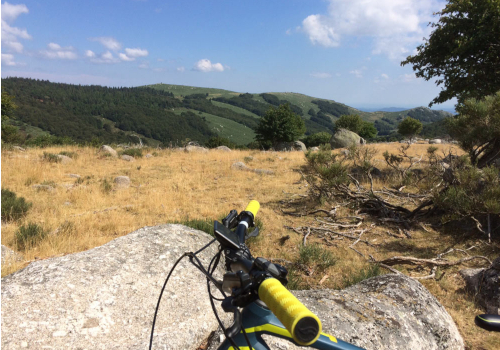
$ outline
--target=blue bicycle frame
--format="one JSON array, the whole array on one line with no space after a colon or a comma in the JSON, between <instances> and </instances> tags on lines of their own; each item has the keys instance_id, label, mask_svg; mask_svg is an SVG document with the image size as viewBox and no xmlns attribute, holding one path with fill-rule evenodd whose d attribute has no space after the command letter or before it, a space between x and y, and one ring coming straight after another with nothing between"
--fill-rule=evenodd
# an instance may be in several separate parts
<instances>
[{"instance_id":1,"label":"blue bicycle frame","mask_svg":"<svg viewBox=\"0 0 500 350\"><path fill-rule=\"evenodd\" d=\"M254 350L270 350L261 335L266 334L285 339L297 345L288 331L270 310L263 306L259 305L260 301L257 301L244 308L242 312L242 326L245 330L251 345ZM321 333L317 341L308 347L323 350L363 350L362 348L352 345L325 333ZM232 338L232 339L241 350L250 350L248 344L241 330L240 333ZM227 338L218 349L221 350L235 350Z\"/></svg>"}]
</instances>

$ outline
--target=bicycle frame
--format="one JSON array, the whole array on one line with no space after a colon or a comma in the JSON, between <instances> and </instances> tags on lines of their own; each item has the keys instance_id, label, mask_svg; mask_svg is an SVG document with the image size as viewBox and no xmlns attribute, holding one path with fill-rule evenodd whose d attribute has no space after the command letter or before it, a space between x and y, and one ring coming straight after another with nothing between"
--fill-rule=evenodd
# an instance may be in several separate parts
<instances>
[{"instance_id":1,"label":"bicycle frame","mask_svg":"<svg viewBox=\"0 0 500 350\"><path fill-rule=\"evenodd\" d=\"M270 310L264 306L258 305L263 302L258 301L252 303L243 309L242 314L242 326L246 332L251 345L254 350L271 350L262 337L262 333L285 339L297 345L288 331ZM308 347L323 350L361 350L363 349L324 333L321 334L317 341ZM238 347L242 350L249 350L248 344L242 332L232 338ZM219 350L235 350L227 339L220 345Z\"/></svg>"}]
</instances>

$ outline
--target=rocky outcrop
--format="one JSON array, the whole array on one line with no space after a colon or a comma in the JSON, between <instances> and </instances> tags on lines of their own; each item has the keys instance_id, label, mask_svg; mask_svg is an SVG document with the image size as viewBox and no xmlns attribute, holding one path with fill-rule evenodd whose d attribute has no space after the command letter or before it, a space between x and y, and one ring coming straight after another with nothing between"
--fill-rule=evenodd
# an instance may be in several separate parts
<instances>
[{"instance_id":1,"label":"rocky outcrop","mask_svg":"<svg viewBox=\"0 0 500 350\"><path fill-rule=\"evenodd\" d=\"M442 142L442 140L440 139L431 139L429 142L429 144L441 144Z\"/></svg>"},{"instance_id":2,"label":"rocky outcrop","mask_svg":"<svg viewBox=\"0 0 500 350\"><path fill-rule=\"evenodd\" d=\"M104 146L101 146L100 151L101 153L108 154L111 156L116 157L118 156L118 153L111 147L106 145L102 145Z\"/></svg>"},{"instance_id":3,"label":"rocky outcrop","mask_svg":"<svg viewBox=\"0 0 500 350\"><path fill-rule=\"evenodd\" d=\"M23 256L20 254L9 248L4 245L1 245L1 263L2 265L6 264L6 265L10 264L14 262L18 262L23 260Z\"/></svg>"},{"instance_id":4,"label":"rocky outcrop","mask_svg":"<svg viewBox=\"0 0 500 350\"><path fill-rule=\"evenodd\" d=\"M357 145L366 143L366 141L357 134L347 129L339 128L330 140L330 144L332 149L339 148L347 148L353 145L353 144Z\"/></svg>"},{"instance_id":5,"label":"rocky outcrop","mask_svg":"<svg viewBox=\"0 0 500 350\"><path fill-rule=\"evenodd\" d=\"M420 282L403 275L390 274L371 278L344 290L315 290L293 291L292 293L313 312L317 315L322 322L323 332L368 350L423 350L464 349L464 343L453 320L443 307ZM305 348L296 346L285 340L265 335L263 337L271 349L301 350ZM220 342L217 338L210 345L209 350L216 349Z\"/></svg>"},{"instance_id":6,"label":"rocky outcrop","mask_svg":"<svg viewBox=\"0 0 500 350\"><path fill-rule=\"evenodd\" d=\"M203 147L193 145L189 145L184 148L184 150L185 152L190 153L194 153L192 152L199 153L208 153L209 151L208 149Z\"/></svg>"},{"instance_id":7,"label":"rocky outcrop","mask_svg":"<svg viewBox=\"0 0 500 350\"><path fill-rule=\"evenodd\" d=\"M215 148L217 150L227 152L231 152L231 149L229 147L225 146L219 146Z\"/></svg>"},{"instance_id":8,"label":"rocky outcrop","mask_svg":"<svg viewBox=\"0 0 500 350\"><path fill-rule=\"evenodd\" d=\"M135 158L133 156L127 155L126 156L125 154L121 156L121 159L126 161L131 162L135 161Z\"/></svg>"},{"instance_id":9,"label":"rocky outcrop","mask_svg":"<svg viewBox=\"0 0 500 350\"><path fill-rule=\"evenodd\" d=\"M276 151L302 151L306 153L307 149L304 143L300 141L295 141L293 142L281 142L277 144L274 148Z\"/></svg>"},{"instance_id":10,"label":"rocky outcrop","mask_svg":"<svg viewBox=\"0 0 500 350\"><path fill-rule=\"evenodd\" d=\"M24 347L31 349L147 349L152 321L158 297L165 279L174 262L186 251L195 251L209 242L212 238L205 233L179 225L163 225L154 227L146 227L112 241L102 246L84 252L33 262L24 269L2 279L1 338L2 349L18 349ZM184 258L173 274L164 293L155 329L154 349L194 349L218 326L212 313L206 289L206 278ZM208 266L210 260L218 250L215 244L198 255L204 266Z\"/></svg>"},{"instance_id":11,"label":"rocky outcrop","mask_svg":"<svg viewBox=\"0 0 500 350\"><path fill-rule=\"evenodd\" d=\"M259 174L264 174L271 175L275 173L271 170L263 169L255 169L248 167L245 163L241 162L236 162L232 164L231 168L233 169L246 171L253 172Z\"/></svg>"},{"instance_id":12,"label":"rocky outcrop","mask_svg":"<svg viewBox=\"0 0 500 350\"><path fill-rule=\"evenodd\" d=\"M69 157L65 155L57 155L58 158L62 164L67 164L73 162L73 160Z\"/></svg>"},{"instance_id":13,"label":"rocky outcrop","mask_svg":"<svg viewBox=\"0 0 500 350\"><path fill-rule=\"evenodd\" d=\"M130 185L130 178L127 176L118 176L114 178L114 183L116 187L116 188L121 189L128 188Z\"/></svg>"},{"instance_id":14,"label":"rocky outcrop","mask_svg":"<svg viewBox=\"0 0 500 350\"><path fill-rule=\"evenodd\" d=\"M476 299L479 305L484 308L486 313L500 315L500 258L497 258L489 268L469 269L460 270L460 274L464 279L466 283L466 288Z\"/></svg>"}]
</instances>

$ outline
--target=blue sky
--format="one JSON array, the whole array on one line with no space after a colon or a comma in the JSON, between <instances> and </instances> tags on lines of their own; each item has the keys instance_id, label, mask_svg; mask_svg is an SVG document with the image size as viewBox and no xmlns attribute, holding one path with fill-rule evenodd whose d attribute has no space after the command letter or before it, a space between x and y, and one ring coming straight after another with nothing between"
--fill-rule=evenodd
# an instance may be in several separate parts
<instances>
[{"instance_id":1,"label":"blue sky","mask_svg":"<svg viewBox=\"0 0 500 350\"><path fill-rule=\"evenodd\" d=\"M135 86L158 83L165 83L220 88L242 92L296 92L337 101L356 107L414 107L428 104L440 91L434 82L416 78L410 66L401 67L399 62L407 56L430 34L429 21L438 20L431 14L443 8L446 2L434 0L335 0L211 1L103 0L67 1L45 0L2 2L2 77L21 76L60 82L114 86ZM452 108L454 100L433 108Z\"/></svg>"}]
</instances>

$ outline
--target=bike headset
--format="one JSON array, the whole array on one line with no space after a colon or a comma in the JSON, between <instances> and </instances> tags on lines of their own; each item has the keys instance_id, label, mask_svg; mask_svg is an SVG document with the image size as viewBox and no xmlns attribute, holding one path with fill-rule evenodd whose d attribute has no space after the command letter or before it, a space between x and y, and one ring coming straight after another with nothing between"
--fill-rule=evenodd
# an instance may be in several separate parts
<instances>
[{"instance_id":1,"label":"bike headset","mask_svg":"<svg viewBox=\"0 0 500 350\"><path fill-rule=\"evenodd\" d=\"M245 338L250 350L252 347L245 331L241 324L241 313L239 308L243 308L254 302L258 302L262 306L269 308L289 332L294 340L300 345L311 345L317 340L321 332L321 322L317 316L310 311L282 285L287 285L287 269L279 264L274 264L263 258L253 258L245 242L248 238L258 236L259 230L254 221L260 206L259 202L252 200L244 211L239 214L234 209L222 220L222 224L214 220L214 232L215 238L196 252L186 252L175 262L168 275L160 292L152 324L149 349L152 349L154 329L161 299L169 279L176 267L184 257L189 257L190 262L207 277L207 288L212 309L219 325L235 350L239 348L232 338L241 331ZM208 268L204 268L197 256L201 252L211 245L216 241L220 243L219 250L210 262ZM220 319L213 300L222 301L222 307L225 312L234 312L234 323L226 329ZM215 279L213 274L219 263L222 252L224 252L227 274L225 273L222 282ZM211 290L211 282L220 292L224 298L220 299L213 296ZM256 227L251 233L247 230L251 227Z\"/></svg>"}]
</instances>

